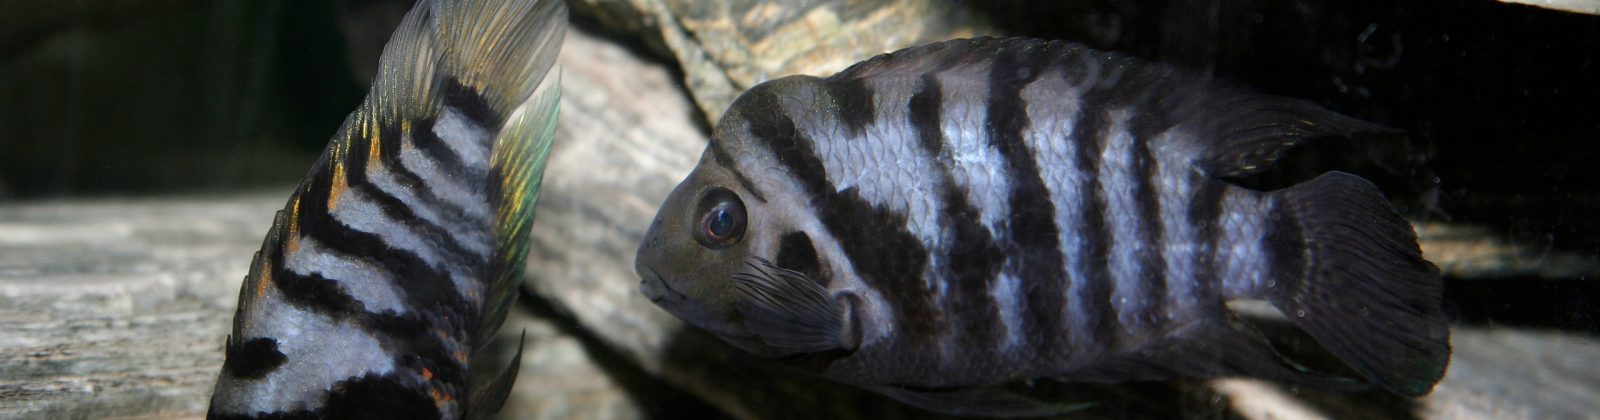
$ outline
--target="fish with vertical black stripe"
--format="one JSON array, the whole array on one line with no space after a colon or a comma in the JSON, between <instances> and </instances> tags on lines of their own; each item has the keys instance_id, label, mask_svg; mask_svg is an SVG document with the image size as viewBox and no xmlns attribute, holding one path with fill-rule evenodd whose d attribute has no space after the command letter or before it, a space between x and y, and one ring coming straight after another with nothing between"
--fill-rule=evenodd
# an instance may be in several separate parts
<instances>
[{"instance_id":1,"label":"fish with vertical black stripe","mask_svg":"<svg viewBox=\"0 0 1600 420\"><path fill-rule=\"evenodd\" d=\"M826 78L792 75L747 90L726 112L699 164L666 200L637 253L642 293L665 310L747 351L796 363L836 380L876 391L924 408L955 414L1034 415L1069 411L1094 402L1038 399L1024 391L1041 381L1075 384L1109 384L1191 377L1239 376L1338 389L1378 388L1403 396L1424 396L1443 375L1450 350L1437 269L1421 257L1414 232L1371 181L1335 170L1271 190L1245 180L1271 172L1311 141L1407 141L1402 133L1342 116L1298 100L1256 94L1194 77L1172 67L1062 42L1015 38L976 38L921 46L879 56ZM1329 373L1286 356L1228 305L1242 301L1267 301L1348 368ZM1417 155L1357 152L1377 165L1415 164Z\"/></svg>"},{"instance_id":2,"label":"fish with vertical black stripe","mask_svg":"<svg viewBox=\"0 0 1600 420\"><path fill-rule=\"evenodd\" d=\"M409 12L387 45L369 95L346 120L273 223L243 285L208 418L482 418L500 409L517 374L517 361L492 378L470 378L472 357L487 345L504 320L520 285L534 208L556 122L560 80L553 66L567 26L565 4L555 0L422 0Z\"/></svg>"}]
</instances>

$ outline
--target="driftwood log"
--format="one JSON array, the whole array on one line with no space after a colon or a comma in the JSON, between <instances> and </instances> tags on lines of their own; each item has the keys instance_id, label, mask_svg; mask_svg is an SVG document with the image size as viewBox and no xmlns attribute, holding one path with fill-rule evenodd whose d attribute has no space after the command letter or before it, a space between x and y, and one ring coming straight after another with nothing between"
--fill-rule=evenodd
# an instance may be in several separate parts
<instances>
[{"instance_id":1,"label":"driftwood log","mask_svg":"<svg viewBox=\"0 0 1600 420\"><path fill-rule=\"evenodd\" d=\"M614 44L574 31L562 56L564 89L562 120L538 213L524 301L500 334L507 339L527 330L528 344L516 390L504 418L637 418L655 415L721 414L738 418L925 418L928 413L743 354L659 310L636 292L638 279L632 272L634 248L660 201L695 162L705 142L707 96L685 94L668 65L648 61ZM197 417L203 414L216 373L241 278L274 212L288 196L288 188L221 196L175 196L10 203L0 204L0 418ZM1091 418L1156 417L1335 418L1360 417L1474 418L1582 418L1599 413L1600 341L1589 335L1550 330L1474 325L1454 329L1454 354L1448 375L1432 395L1415 401L1374 394L1330 394L1241 379L1132 385L1109 392L1110 400L1086 413ZM1425 252L1459 283L1479 278L1594 277L1593 259L1508 242L1481 227L1428 224L1421 226Z\"/></svg>"}]
</instances>

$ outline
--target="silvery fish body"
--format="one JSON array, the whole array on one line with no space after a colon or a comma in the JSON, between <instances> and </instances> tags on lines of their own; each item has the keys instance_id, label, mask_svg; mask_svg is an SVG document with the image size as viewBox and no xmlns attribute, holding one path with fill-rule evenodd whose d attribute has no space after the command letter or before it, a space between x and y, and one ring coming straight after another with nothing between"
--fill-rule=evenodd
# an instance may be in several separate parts
<instances>
[{"instance_id":1,"label":"silvery fish body","mask_svg":"<svg viewBox=\"0 0 1600 420\"><path fill-rule=\"evenodd\" d=\"M515 377L517 362L490 380L468 380L473 355L491 340L515 298L525 260L528 233L557 114L558 77L549 76L566 29L565 5L555 0L423 0L407 15L387 46L370 94L347 120L276 218L246 277L208 414L212 418L442 418L483 417L500 409Z\"/></svg>"},{"instance_id":2,"label":"silvery fish body","mask_svg":"<svg viewBox=\"0 0 1600 420\"><path fill-rule=\"evenodd\" d=\"M1066 43L1014 38L981 38L928 45L879 56L828 78L793 76L757 85L729 108L699 164L667 199L637 254L642 292L664 309L752 353L800 361L831 378L881 392L921 407L955 413L1020 415L1057 412L1074 406L1036 404L1005 387L1044 379L1070 383L1113 383L1186 377L1250 376L1297 384L1342 384L1350 381L1312 372L1282 357L1225 305L1238 300L1267 300L1347 365L1381 388L1407 397L1425 394L1442 375L1449 351L1436 267L1421 258L1413 231L1370 182L1349 173L1331 172L1279 190L1251 189L1231 181L1271 170L1291 150L1313 139L1394 133L1296 100L1245 93L1185 75L1170 67Z\"/></svg>"}]
</instances>

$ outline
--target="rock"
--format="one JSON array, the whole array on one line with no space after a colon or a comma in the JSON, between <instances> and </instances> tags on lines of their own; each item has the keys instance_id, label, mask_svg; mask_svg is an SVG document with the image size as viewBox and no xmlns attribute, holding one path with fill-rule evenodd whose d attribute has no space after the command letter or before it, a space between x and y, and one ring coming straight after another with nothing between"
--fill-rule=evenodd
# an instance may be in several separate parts
<instances>
[{"instance_id":1,"label":"rock","mask_svg":"<svg viewBox=\"0 0 1600 420\"><path fill-rule=\"evenodd\" d=\"M593 11L597 20L617 31L640 34L647 44L665 47L684 70L686 82L702 113L713 123L742 91L765 80L795 74L827 75L871 56L918 44L991 32L983 23L958 2L927 0L894 1L890 0L847 1L837 0L812 0L788 2L765 2L748 0L698 1L688 0L586 0L574 2L577 12Z\"/></svg>"}]
</instances>

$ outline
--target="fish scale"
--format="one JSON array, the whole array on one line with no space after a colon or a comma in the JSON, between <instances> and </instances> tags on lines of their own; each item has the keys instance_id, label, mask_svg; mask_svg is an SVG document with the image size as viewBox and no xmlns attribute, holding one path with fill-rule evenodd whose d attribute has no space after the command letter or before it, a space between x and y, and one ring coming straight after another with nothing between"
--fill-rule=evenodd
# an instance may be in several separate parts
<instances>
[{"instance_id":1,"label":"fish scale","mask_svg":"<svg viewBox=\"0 0 1600 420\"><path fill-rule=\"evenodd\" d=\"M244 281L208 418L280 418L289 417L482 418L499 410L516 376L517 361L490 380L469 380L473 358L500 326L520 284L533 208L555 124L560 81L550 75L566 24L564 3L547 0L430 0L418 2L387 45L375 83L365 101L349 116L276 218Z\"/></svg>"},{"instance_id":2,"label":"fish scale","mask_svg":"<svg viewBox=\"0 0 1600 420\"><path fill-rule=\"evenodd\" d=\"M1166 66L1068 43L1019 38L979 38L927 45L879 56L826 78L791 76L755 86L735 101L718 125L704 160L666 200L638 253L641 292L663 308L751 353L807 362L824 375L937 411L961 414L1034 415L1080 406L1037 401L1014 387L1038 381L1105 383L1241 375L1305 385L1350 387L1353 380L1306 370L1282 356L1224 305L1238 299L1267 299L1378 387L1403 395L1421 395L1441 376L1448 353L1436 268L1421 258L1413 233L1367 180L1334 171L1275 192L1247 189L1233 180L1268 170L1289 150L1314 138L1377 136L1409 141L1397 132L1341 116L1299 101L1253 94L1211 83ZM1374 307L1391 317L1382 322L1341 308ZM711 220L736 220L740 229L723 236ZM1387 163L1417 161L1412 156L1366 156ZM750 260L781 265L752 272ZM780 268L806 274L779 276Z\"/></svg>"}]
</instances>

